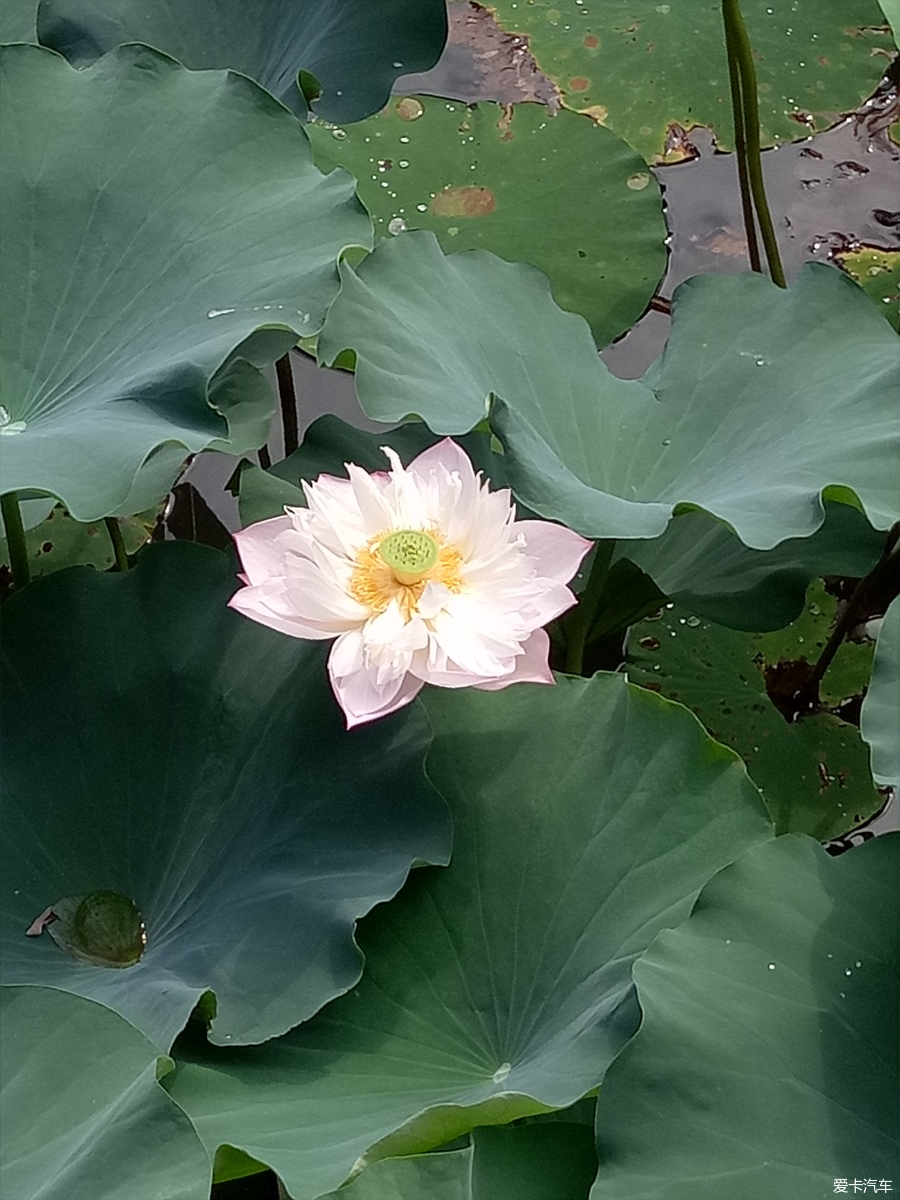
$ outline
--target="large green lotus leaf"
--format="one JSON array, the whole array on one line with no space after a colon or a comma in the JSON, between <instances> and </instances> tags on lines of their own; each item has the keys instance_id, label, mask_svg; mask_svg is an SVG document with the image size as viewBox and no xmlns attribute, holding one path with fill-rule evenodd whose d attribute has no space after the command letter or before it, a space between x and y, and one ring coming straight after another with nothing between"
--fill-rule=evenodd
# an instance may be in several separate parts
<instances>
[{"instance_id":1,"label":"large green lotus leaf","mask_svg":"<svg viewBox=\"0 0 900 1200\"><path fill-rule=\"evenodd\" d=\"M855 708L870 678L873 644L844 642L822 681L821 699L829 709L790 723L774 705L767 690L767 680L776 680L792 662L815 662L823 650L834 621L836 602L817 581L810 588L805 611L788 629L759 635L728 629L700 619L679 606L667 605L659 619L648 619L633 626L629 639L628 674L631 679L691 708L714 737L739 752L763 794L779 833L804 832L825 841L853 829L880 809L885 801L872 781L868 753L858 728L836 715L848 700Z\"/></svg>"},{"instance_id":2,"label":"large green lotus leaf","mask_svg":"<svg viewBox=\"0 0 900 1200\"><path fill-rule=\"evenodd\" d=\"M314 165L303 129L273 98L245 77L221 72L192 73L147 47L121 46L89 70L75 70L60 56L36 46L10 46L0 50L3 176L0 203L6 285L0 303L3 490L33 489L54 494L83 522L119 511L146 469L157 492L138 496L140 512L167 489L185 455L211 445L240 451L261 443L272 402L253 369L274 361L301 333L316 329L337 288L336 259L344 247L370 239L370 225L343 172L324 178Z\"/></svg>"},{"instance_id":3,"label":"large green lotus leaf","mask_svg":"<svg viewBox=\"0 0 900 1200\"><path fill-rule=\"evenodd\" d=\"M145 42L167 52L192 69L229 68L255 79L298 115L306 116L307 104L297 82L300 71L313 75L321 94L315 105L316 111L333 121L358 121L383 106L398 75L427 70L437 62L447 37L445 0L353 0L266 0L252 5L243 0L194 0L190 3L172 5L159 0L44 0L39 6L38 31L41 42L61 52L79 67L123 42Z\"/></svg>"},{"instance_id":4,"label":"large green lotus leaf","mask_svg":"<svg viewBox=\"0 0 900 1200\"><path fill-rule=\"evenodd\" d=\"M479 1128L472 1134L471 1145L452 1150L377 1161L344 1188L327 1194L322 1200L504 1200L586 1200L597 1169L593 1132L589 1125L562 1122Z\"/></svg>"},{"instance_id":5,"label":"large green lotus leaf","mask_svg":"<svg viewBox=\"0 0 900 1200\"><path fill-rule=\"evenodd\" d=\"M18 42L37 43L36 20L36 0L5 0L0 8L0 43L14 43Z\"/></svg>"},{"instance_id":6,"label":"large green lotus leaf","mask_svg":"<svg viewBox=\"0 0 900 1200\"><path fill-rule=\"evenodd\" d=\"M236 585L234 560L218 551L184 542L149 546L129 573L115 576L78 568L39 580L7 602L4 637L4 781L7 797L0 865L5 882L0 945L4 982L48 985L97 999L119 1012L166 1050L205 991L214 991L212 1039L221 1043L256 1042L283 1033L359 980L363 963L353 936L355 919L397 892L414 861L444 862L449 852L447 808L424 778L422 762L429 738L425 716L415 707L348 735L328 687L322 646L274 634L225 607ZM70 942L62 921L37 938L24 932L43 909L109 890L134 902L145 925L146 947L134 966L113 968L75 958L48 935Z\"/></svg>"},{"instance_id":7,"label":"large green lotus leaf","mask_svg":"<svg viewBox=\"0 0 900 1200\"><path fill-rule=\"evenodd\" d=\"M347 131L313 124L309 131L317 164L324 170L343 165L359 180L358 192L382 237L416 228L432 229L446 252L485 248L510 261L528 261L548 275L558 305L585 316L599 345L606 345L630 328L645 309L666 270L666 231L660 187L638 154L612 132L584 117L562 109L554 118L544 105L528 103L509 106L486 103L471 106L429 97L397 97L383 111Z\"/></svg>"},{"instance_id":8,"label":"large green lotus leaf","mask_svg":"<svg viewBox=\"0 0 900 1200\"><path fill-rule=\"evenodd\" d=\"M680 606L695 614L735 629L754 631L779 629L795 620L802 611L807 588L813 577L831 575L863 578L874 568L884 547L884 533L874 530L859 510L847 504L826 500L824 524L810 537L787 539L769 551L750 550L726 526L702 512L686 512L670 523L661 538L619 543L615 556L630 560L655 581L660 590Z\"/></svg>"},{"instance_id":9,"label":"large green lotus leaf","mask_svg":"<svg viewBox=\"0 0 900 1200\"><path fill-rule=\"evenodd\" d=\"M158 1084L156 1075L171 1068L170 1060L160 1060L158 1050L123 1019L97 1003L50 988L4 987L0 993L0 1118L3 1130L4 1152L0 1181L3 1196L20 1200L196 1200L208 1194L211 1164L189 1121Z\"/></svg>"},{"instance_id":10,"label":"large green lotus leaf","mask_svg":"<svg viewBox=\"0 0 900 1200\"><path fill-rule=\"evenodd\" d=\"M897 1178L899 1112L897 951L899 835L888 833L833 859L808 838L786 837L750 852L706 885L687 924L663 933L633 970L644 1015L640 1031L609 1071L598 1104L597 1122L600 1169L591 1200L761 1200L764 1196L815 1200L832 1195L835 1179Z\"/></svg>"},{"instance_id":11,"label":"large green lotus leaf","mask_svg":"<svg viewBox=\"0 0 900 1200\"><path fill-rule=\"evenodd\" d=\"M504 30L524 35L540 67L559 88L565 105L590 113L632 144L650 161L677 161L685 156L681 132L700 124L711 127L722 150L734 147L731 103L721 4L713 0L676 0L659 4L628 0L498 0L491 6ZM757 70L762 144L795 140L834 124L841 113L853 109L876 88L893 44L875 0L741 0Z\"/></svg>"},{"instance_id":12,"label":"large green lotus leaf","mask_svg":"<svg viewBox=\"0 0 900 1200\"><path fill-rule=\"evenodd\" d=\"M885 615L876 646L870 686L863 701L860 720L861 734L870 747L872 771L875 780L881 785L900 789L900 598L895 598Z\"/></svg>"},{"instance_id":13,"label":"large green lotus leaf","mask_svg":"<svg viewBox=\"0 0 900 1200\"><path fill-rule=\"evenodd\" d=\"M358 1159L401 1155L437 1147L476 1125L503 1123L547 1106L568 1106L599 1083L608 1064L636 1028L630 966L659 930L683 920L701 884L746 847L772 836L756 791L733 754L707 738L690 714L611 674L589 680L560 677L555 687L514 687L498 692L429 690L426 705L435 735L427 772L450 803L454 818L454 856L447 870L416 872L398 898L378 911L359 930L367 968L358 986L298 1029L264 1046L237 1050L181 1047L170 1090L194 1121L210 1153L227 1142L275 1168L294 1200L306 1200L340 1184Z\"/></svg>"},{"instance_id":14,"label":"large green lotus leaf","mask_svg":"<svg viewBox=\"0 0 900 1200\"><path fill-rule=\"evenodd\" d=\"M876 528L888 527L897 515L895 383L900 386L900 342L857 286L837 269L810 263L791 289L782 290L758 274L693 278L676 291L673 329L664 358L641 382L617 379L599 359L587 323L553 304L546 279L527 264L509 264L481 251L444 257L432 234L421 231L383 242L355 271L342 267L343 285L319 338L320 359L329 364L350 346L357 354L356 381L360 404L373 419L391 421L418 413L436 433L461 433L482 421L493 393L492 425L505 447L508 476L519 499L531 509L592 537L648 538L660 535L679 504L703 508L731 525L744 543L759 550L814 531L823 523L822 491L836 484L857 494Z\"/></svg>"}]
</instances>

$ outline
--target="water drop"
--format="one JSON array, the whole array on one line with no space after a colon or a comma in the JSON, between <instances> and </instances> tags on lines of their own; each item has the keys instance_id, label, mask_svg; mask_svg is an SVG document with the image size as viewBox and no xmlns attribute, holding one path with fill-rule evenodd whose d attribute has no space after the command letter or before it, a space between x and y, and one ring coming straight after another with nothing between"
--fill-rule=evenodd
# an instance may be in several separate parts
<instances>
[{"instance_id":1,"label":"water drop","mask_svg":"<svg viewBox=\"0 0 900 1200\"><path fill-rule=\"evenodd\" d=\"M855 965L858 968L862 966L862 964L861 960L856 960Z\"/></svg>"},{"instance_id":2,"label":"water drop","mask_svg":"<svg viewBox=\"0 0 900 1200\"><path fill-rule=\"evenodd\" d=\"M222 309L213 309L208 311L207 318L212 319L224 315L233 313L237 310L233 308L224 308Z\"/></svg>"},{"instance_id":3,"label":"water drop","mask_svg":"<svg viewBox=\"0 0 900 1200\"><path fill-rule=\"evenodd\" d=\"M408 168L409 164L408 160L399 160L397 165L401 168Z\"/></svg>"},{"instance_id":4,"label":"water drop","mask_svg":"<svg viewBox=\"0 0 900 1200\"><path fill-rule=\"evenodd\" d=\"M492 1080L496 1083L502 1082L509 1076L511 1069L511 1065L508 1061L499 1066L492 1076Z\"/></svg>"},{"instance_id":5,"label":"water drop","mask_svg":"<svg viewBox=\"0 0 900 1200\"><path fill-rule=\"evenodd\" d=\"M334 127L331 131L331 136L337 140L344 140L347 136L346 131L338 127Z\"/></svg>"},{"instance_id":6,"label":"water drop","mask_svg":"<svg viewBox=\"0 0 900 1200\"><path fill-rule=\"evenodd\" d=\"M399 139L400 143L404 144L408 144L410 142L410 138L407 136L401 136Z\"/></svg>"},{"instance_id":7,"label":"water drop","mask_svg":"<svg viewBox=\"0 0 900 1200\"><path fill-rule=\"evenodd\" d=\"M845 969L844 974L849 977L852 973L851 969L847 968L849 969Z\"/></svg>"},{"instance_id":8,"label":"water drop","mask_svg":"<svg viewBox=\"0 0 900 1200\"><path fill-rule=\"evenodd\" d=\"M662 444L665 447L671 445L671 439L663 439Z\"/></svg>"},{"instance_id":9,"label":"water drop","mask_svg":"<svg viewBox=\"0 0 900 1200\"><path fill-rule=\"evenodd\" d=\"M768 963L768 968L770 971L775 969L776 965L775 963Z\"/></svg>"},{"instance_id":10,"label":"water drop","mask_svg":"<svg viewBox=\"0 0 900 1200\"><path fill-rule=\"evenodd\" d=\"M399 61L393 61L392 65L394 69L401 69L404 64Z\"/></svg>"},{"instance_id":11,"label":"water drop","mask_svg":"<svg viewBox=\"0 0 900 1200\"><path fill-rule=\"evenodd\" d=\"M695 616L690 616L692 617L687 618L686 624L690 627L695 628L700 626L701 622L699 618Z\"/></svg>"},{"instance_id":12,"label":"water drop","mask_svg":"<svg viewBox=\"0 0 900 1200\"><path fill-rule=\"evenodd\" d=\"M397 235L407 230L407 225L405 221L402 217L394 217L388 224L388 230L392 235Z\"/></svg>"},{"instance_id":13,"label":"water drop","mask_svg":"<svg viewBox=\"0 0 900 1200\"><path fill-rule=\"evenodd\" d=\"M11 436L23 432L27 427L27 422L20 420L12 420L8 411L4 406L0 406L0 435Z\"/></svg>"},{"instance_id":14,"label":"water drop","mask_svg":"<svg viewBox=\"0 0 900 1200\"><path fill-rule=\"evenodd\" d=\"M428 207L425 203L421 203L416 206L418 212L426 212Z\"/></svg>"}]
</instances>

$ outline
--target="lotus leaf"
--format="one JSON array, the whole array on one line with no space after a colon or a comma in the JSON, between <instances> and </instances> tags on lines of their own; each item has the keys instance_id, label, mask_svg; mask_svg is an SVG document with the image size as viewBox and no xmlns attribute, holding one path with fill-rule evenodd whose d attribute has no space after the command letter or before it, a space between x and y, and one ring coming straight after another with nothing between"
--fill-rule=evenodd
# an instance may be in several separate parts
<instances>
[{"instance_id":1,"label":"lotus leaf","mask_svg":"<svg viewBox=\"0 0 900 1200\"><path fill-rule=\"evenodd\" d=\"M706 885L688 922L661 935L633 971L644 1015L640 1033L610 1069L597 1107L600 1169L591 1200L757 1200L764 1196L817 1200L833 1193L836 1178L895 1178L898 1149L898 1030L897 951L899 834L888 834L832 859L808 837L784 837L748 853Z\"/></svg>"},{"instance_id":2,"label":"lotus leaf","mask_svg":"<svg viewBox=\"0 0 900 1200\"><path fill-rule=\"evenodd\" d=\"M118 1012L166 1051L200 1000L216 1043L264 1041L300 1022L359 980L363 963L353 935L356 918L396 893L414 862L445 862L450 848L446 808L424 777L422 765L429 732L417 706L348 736L328 687L321 645L283 637L244 619L225 605L237 585L235 560L209 548L178 542L149 546L130 572L114 576L79 567L38 580L9 600L5 614L3 755L6 808L0 864L5 883L0 952L4 983L41 984L95 999ZM42 936L26 937L26 929L48 909L74 915L78 907L60 901L92 901L102 923L109 893L132 900L144 923L146 944L135 966L97 966ZM71 948L70 925L61 941Z\"/></svg>"},{"instance_id":3,"label":"lotus leaf","mask_svg":"<svg viewBox=\"0 0 900 1200\"><path fill-rule=\"evenodd\" d=\"M4 397L0 420L4 492L33 489L57 496L78 521L92 521L133 504L125 515L148 508L168 489L186 454L212 446L240 452L263 443L273 400L254 368L271 363L295 341L297 332L314 332L337 288L336 258L347 245L368 242L370 227L343 172L324 177L315 169L303 129L273 98L245 77L221 72L192 73L148 47L120 46L89 70L76 70L50 50L19 44L0 49L3 172L0 201L5 284L0 301L0 364Z\"/></svg>"},{"instance_id":4,"label":"lotus leaf","mask_svg":"<svg viewBox=\"0 0 900 1200\"><path fill-rule=\"evenodd\" d=\"M317 111L330 120L357 121L383 106L398 75L429 69L438 60L446 39L447 21L444 0L380 0L376 7L366 0L267 0L250 6L243 0L193 0L188 4L148 3L143 0L42 0L38 18L40 41L64 54L74 65L83 66L122 42L145 42L171 55L192 69L229 68L255 79L294 112L305 117L308 105L297 81L302 71L308 78Z\"/></svg>"},{"instance_id":5,"label":"lotus leaf","mask_svg":"<svg viewBox=\"0 0 900 1200\"><path fill-rule=\"evenodd\" d=\"M359 985L297 1030L264 1046L232 1050L180 1044L175 1054L181 1064L167 1086L191 1117L210 1152L227 1143L274 1167L295 1200L306 1200L342 1183L361 1154L368 1160L438 1147L468 1129L570 1104L599 1083L608 1064L637 1027L630 980L631 965L660 929L682 921L703 881L744 849L771 836L757 793L732 753L708 739L687 712L611 675L588 680L560 677L555 687L517 686L500 692L428 691L427 709L435 735L427 772L449 801L454 819L454 852L448 869L416 872L399 897L372 916L359 931L367 966Z\"/></svg>"},{"instance_id":6,"label":"lotus leaf","mask_svg":"<svg viewBox=\"0 0 900 1200\"><path fill-rule=\"evenodd\" d=\"M899 515L895 473L900 427L893 398L900 383L900 342L868 300L840 270L812 262L790 289L782 290L758 274L698 277L682 284L675 294L673 328L664 357L640 382L615 378L601 362L586 322L554 305L545 278L524 264L508 264L482 251L444 257L432 234L421 232L385 241L354 271L343 267L343 287L320 334L319 357L328 364L350 346L357 354L356 379L359 402L370 417L388 422L419 414L436 433L460 433L483 421L492 394L491 425L505 447L507 475L518 498L538 514L561 521L589 537L644 538L659 536L675 511L700 507L730 525L747 546L762 550L816 531L824 521L823 493L858 498L875 528L888 528Z\"/></svg>"}]
</instances>

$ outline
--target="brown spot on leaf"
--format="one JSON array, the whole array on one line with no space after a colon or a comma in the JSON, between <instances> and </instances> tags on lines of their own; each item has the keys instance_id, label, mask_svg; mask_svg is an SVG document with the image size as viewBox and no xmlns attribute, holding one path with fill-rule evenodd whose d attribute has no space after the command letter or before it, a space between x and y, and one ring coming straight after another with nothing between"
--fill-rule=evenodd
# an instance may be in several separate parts
<instances>
[{"instance_id":1,"label":"brown spot on leaf","mask_svg":"<svg viewBox=\"0 0 900 1200\"><path fill-rule=\"evenodd\" d=\"M436 216L463 218L486 216L495 210L496 200L494 193L488 188L481 186L464 186L466 187L448 188L434 196L430 205L430 212Z\"/></svg>"},{"instance_id":2,"label":"brown spot on leaf","mask_svg":"<svg viewBox=\"0 0 900 1200\"><path fill-rule=\"evenodd\" d=\"M818 57L817 61L819 65L823 67L827 67L831 65L830 61L827 57L823 55Z\"/></svg>"},{"instance_id":3,"label":"brown spot on leaf","mask_svg":"<svg viewBox=\"0 0 900 1200\"><path fill-rule=\"evenodd\" d=\"M599 45L599 38L592 34L585 37L583 43L586 48L591 49L597 48Z\"/></svg>"},{"instance_id":4,"label":"brown spot on leaf","mask_svg":"<svg viewBox=\"0 0 900 1200\"><path fill-rule=\"evenodd\" d=\"M574 91L584 91L588 89L590 81L586 78L581 76L577 76L570 79L570 88Z\"/></svg>"},{"instance_id":5,"label":"brown spot on leaf","mask_svg":"<svg viewBox=\"0 0 900 1200\"><path fill-rule=\"evenodd\" d=\"M50 553L53 548L53 543L48 541L43 543L41 549L42 553Z\"/></svg>"},{"instance_id":6,"label":"brown spot on leaf","mask_svg":"<svg viewBox=\"0 0 900 1200\"><path fill-rule=\"evenodd\" d=\"M658 650L661 644L659 638L652 636L647 636L639 639L639 644L642 648L650 650Z\"/></svg>"}]
</instances>

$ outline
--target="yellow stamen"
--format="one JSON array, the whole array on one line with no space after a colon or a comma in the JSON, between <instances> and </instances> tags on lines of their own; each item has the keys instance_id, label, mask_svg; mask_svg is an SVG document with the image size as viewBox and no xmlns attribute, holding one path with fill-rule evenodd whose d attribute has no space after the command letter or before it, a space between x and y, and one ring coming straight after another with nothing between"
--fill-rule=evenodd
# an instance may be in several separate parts
<instances>
[{"instance_id":1,"label":"yellow stamen","mask_svg":"<svg viewBox=\"0 0 900 1200\"><path fill-rule=\"evenodd\" d=\"M440 534L433 532L402 530L380 532L357 553L355 567L349 585L349 591L353 598L377 614L386 610L392 601L397 601L405 621L412 619L427 582L434 581L442 584L455 594L462 588L460 572L463 557L456 548L447 544ZM424 569L403 571L402 567L416 567L421 564Z\"/></svg>"}]
</instances>

